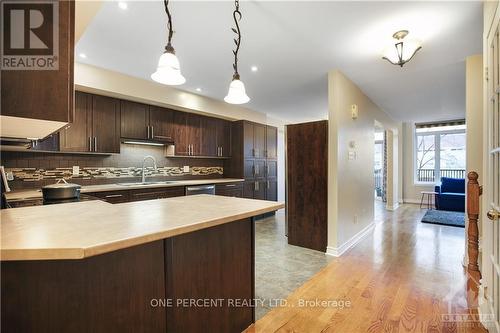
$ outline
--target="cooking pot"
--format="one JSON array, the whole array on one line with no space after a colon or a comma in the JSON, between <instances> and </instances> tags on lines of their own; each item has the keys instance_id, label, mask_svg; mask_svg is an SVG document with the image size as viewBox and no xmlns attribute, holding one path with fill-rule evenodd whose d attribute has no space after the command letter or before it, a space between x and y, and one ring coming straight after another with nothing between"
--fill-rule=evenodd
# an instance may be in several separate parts
<instances>
[{"instance_id":1,"label":"cooking pot","mask_svg":"<svg viewBox=\"0 0 500 333\"><path fill-rule=\"evenodd\" d=\"M43 199L47 201L54 200L58 200L75 198L79 198L80 194L81 185L71 183L67 183L65 179L59 179L55 184L47 185L42 187Z\"/></svg>"}]
</instances>

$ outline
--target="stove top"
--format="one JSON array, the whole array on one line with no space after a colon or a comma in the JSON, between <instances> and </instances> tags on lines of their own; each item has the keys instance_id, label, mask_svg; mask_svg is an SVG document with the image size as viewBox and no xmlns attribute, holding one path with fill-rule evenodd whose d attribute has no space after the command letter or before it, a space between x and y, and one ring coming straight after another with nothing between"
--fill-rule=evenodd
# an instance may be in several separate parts
<instances>
[{"instance_id":1,"label":"stove top","mask_svg":"<svg viewBox=\"0 0 500 333\"><path fill-rule=\"evenodd\" d=\"M76 202L91 201L96 200L100 200L100 199L87 194L80 194L79 198L64 199L56 200L45 200L42 198L34 198L21 200L11 201L6 202L10 208L14 208L35 206L58 204Z\"/></svg>"}]
</instances>

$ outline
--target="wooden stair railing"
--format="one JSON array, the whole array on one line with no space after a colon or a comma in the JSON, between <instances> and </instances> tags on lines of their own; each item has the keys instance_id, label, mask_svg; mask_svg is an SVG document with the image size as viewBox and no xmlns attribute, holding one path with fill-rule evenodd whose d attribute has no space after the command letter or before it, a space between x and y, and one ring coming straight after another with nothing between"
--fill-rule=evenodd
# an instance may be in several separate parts
<instances>
[{"instance_id":1,"label":"wooden stair railing","mask_svg":"<svg viewBox=\"0 0 500 333\"><path fill-rule=\"evenodd\" d=\"M481 274L478 263L479 247L479 236L478 221L480 209L480 196L482 193L482 188L478 182L478 172L470 171L467 176L468 177L467 190L467 201L468 229L468 272L478 283L481 277Z\"/></svg>"}]
</instances>

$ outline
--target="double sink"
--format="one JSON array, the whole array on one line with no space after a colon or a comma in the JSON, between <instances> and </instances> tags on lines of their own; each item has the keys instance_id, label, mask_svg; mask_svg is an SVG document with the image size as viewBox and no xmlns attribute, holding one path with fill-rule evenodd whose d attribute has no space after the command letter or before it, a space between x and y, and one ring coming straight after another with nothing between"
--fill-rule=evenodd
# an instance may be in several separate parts
<instances>
[{"instance_id":1,"label":"double sink","mask_svg":"<svg viewBox=\"0 0 500 333\"><path fill-rule=\"evenodd\" d=\"M172 184L177 182L175 181L150 181L148 182L137 182L121 183L117 183L117 185L122 186L144 186L160 184Z\"/></svg>"}]
</instances>

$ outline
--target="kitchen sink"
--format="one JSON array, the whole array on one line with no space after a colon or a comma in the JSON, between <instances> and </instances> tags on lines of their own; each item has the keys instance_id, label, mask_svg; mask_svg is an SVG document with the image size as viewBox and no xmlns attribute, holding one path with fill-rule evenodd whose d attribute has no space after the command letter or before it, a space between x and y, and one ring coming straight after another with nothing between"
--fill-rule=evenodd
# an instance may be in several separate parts
<instances>
[{"instance_id":1,"label":"kitchen sink","mask_svg":"<svg viewBox=\"0 0 500 333\"><path fill-rule=\"evenodd\" d=\"M146 186L151 185L168 184L175 183L175 181L158 181L156 182L139 182L121 183L117 183L117 185L122 186Z\"/></svg>"}]
</instances>

